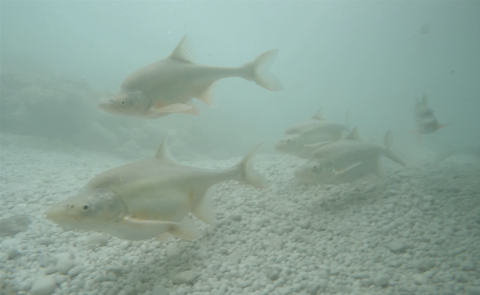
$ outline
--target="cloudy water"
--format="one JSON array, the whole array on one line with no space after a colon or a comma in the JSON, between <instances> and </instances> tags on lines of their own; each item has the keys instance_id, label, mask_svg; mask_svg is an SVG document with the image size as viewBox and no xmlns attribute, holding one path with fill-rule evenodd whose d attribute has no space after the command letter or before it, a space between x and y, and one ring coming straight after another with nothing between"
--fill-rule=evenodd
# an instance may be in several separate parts
<instances>
[{"instance_id":1,"label":"cloudy water","mask_svg":"<svg viewBox=\"0 0 480 295\"><path fill-rule=\"evenodd\" d=\"M252 294L480 294L480 116L480 2L465 1L2 1L0 45L0 294L120 294L125 295Z\"/></svg>"}]
</instances>

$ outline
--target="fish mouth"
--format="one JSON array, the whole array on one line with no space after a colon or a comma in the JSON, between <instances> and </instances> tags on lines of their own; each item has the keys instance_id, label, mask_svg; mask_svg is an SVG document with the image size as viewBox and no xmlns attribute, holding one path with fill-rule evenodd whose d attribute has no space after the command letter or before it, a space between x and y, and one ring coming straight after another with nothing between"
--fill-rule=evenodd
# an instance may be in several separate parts
<instances>
[{"instance_id":1,"label":"fish mouth","mask_svg":"<svg viewBox=\"0 0 480 295\"><path fill-rule=\"evenodd\" d=\"M107 112L112 113L118 113L118 111L115 107L114 109L113 99L109 98L105 99L104 99L99 102L98 107L99 108Z\"/></svg>"},{"instance_id":2,"label":"fish mouth","mask_svg":"<svg viewBox=\"0 0 480 295\"><path fill-rule=\"evenodd\" d=\"M65 214L63 214L59 207L54 205L47 209L47 210L45 213L47 219L55 222L56 221L60 219L64 219L65 218Z\"/></svg>"}]
</instances>

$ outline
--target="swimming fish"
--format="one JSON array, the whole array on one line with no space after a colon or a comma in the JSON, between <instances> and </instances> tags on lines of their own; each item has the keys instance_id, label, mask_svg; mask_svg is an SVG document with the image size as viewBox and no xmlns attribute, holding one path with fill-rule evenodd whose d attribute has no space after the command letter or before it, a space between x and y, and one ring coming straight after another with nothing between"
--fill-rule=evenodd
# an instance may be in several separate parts
<instances>
[{"instance_id":1,"label":"swimming fish","mask_svg":"<svg viewBox=\"0 0 480 295\"><path fill-rule=\"evenodd\" d=\"M417 126L417 132L421 134L429 134L437 131L442 128L450 124L442 124L444 125L439 124L437 119L434 114L433 110L427 107L428 97L425 92L421 101L417 97L417 101L414 113L415 113L415 118Z\"/></svg>"},{"instance_id":2,"label":"swimming fish","mask_svg":"<svg viewBox=\"0 0 480 295\"><path fill-rule=\"evenodd\" d=\"M308 129L315 125L320 123L325 120L324 116L323 115L323 108L320 108L312 117L306 120L287 129L284 133L287 134L295 134L300 133L306 129Z\"/></svg>"},{"instance_id":3,"label":"swimming fish","mask_svg":"<svg viewBox=\"0 0 480 295\"><path fill-rule=\"evenodd\" d=\"M330 143L322 143L312 155L311 159L304 165L295 171L295 176L300 182L328 184L353 183L358 180L364 179L371 175L375 175L379 179L383 181L384 175L380 160L382 155L403 166L405 165L403 161L390 150L393 139L390 130L386 134L384 140L385 147L372 143L362 142L355 127L346 139Z\"/></svg>"},{"instance_id":4,"label":"swimming fish","mask_svg":"<svg viewBox=\"0 0 480 295\"><path fill-rule=\"evenodd\" d=\"M446 145L446 147L444 151L438 153L435 157L434 161L438 163L454 155L463 155L472 156L480 160L480 146L459 147L459 148Z\"/></svg>"},{"instance_id":5,"label":"swimming fish","mask_svg":"<svg viewBox=\"0 0 480 295\"><path fill-rule=\"evenodd\" d=\"M274 149L279 152L290 154L298 157L307 159L310 158L312 153L317 149L315 145L322 142L332 142L340 140L344 131L348 131L348 127L345 125L325 120L321 113L322 109L320 109L312 118L290 128L285 131L285 136L274 145Z\"/></svg>"},{"instance_id":6,"label":"swimming fish","mask_svg":"<svg viewBox=\"0 0 480 295\"><path fill-rule=\"evenodd\" d=\"M228 169L214 170L189 167L175 162L169 152L164 138L154 158L128 164L109 170L94 177L78 195L53 205L46 211L46 217L67 230L82 230L104 232L122 239L131 240L142 240L156 237L161 241L172 235L186 239L197 239L200 235L198 228L188 215L189 211L205 223L213 223L215 216L210 189L213 185L230 180L234 180L248 184L258 188L266 187L266 179L253 169L253 157L260 144L236 165Z\"/></svg>"},{"instance_id":7,"label":"swimming fish","mask_svg":"<svg viewBox=\"0 0 480 295\"><path fill-rule=\"evenodd\" d=\"M144 118L158 118L173 113L182 113L198 115L200 110L190 102L194 98L198 98L208 105L213 104L212 86L217 80L229 77L240 77L254 82L260 86L273 91L280 91L282 87L279 81L267 70L277 56L277 50L270 50L258 56L255 60L240 67L230 68L209 66L197 64L192 61L189 46L188 38L186 34L170 55L166 58L139 69L126 78L122 83L120 92L112 98L103 99L99 104L99 108L107 112L128 116Z\"/></svg>"}]
</instances>

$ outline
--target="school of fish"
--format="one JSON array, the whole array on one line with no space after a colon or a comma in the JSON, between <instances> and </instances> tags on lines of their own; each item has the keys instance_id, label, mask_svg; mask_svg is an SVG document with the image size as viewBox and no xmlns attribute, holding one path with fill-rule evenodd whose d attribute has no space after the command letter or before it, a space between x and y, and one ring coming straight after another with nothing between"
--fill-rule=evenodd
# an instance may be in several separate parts
<instances>
[{"instance_id":1,"label":"school of fish","mask_svg":"<svg viewBox=\"0 0 480 295\"><path fill-rule=\"evenodd\" d=\"M253 168L253 159L260 146L256 147L236 165L227 169L213 170L190 167L178 163L169 153L166 135L153 158L116 167L92 178L77 195L53 205L46 211L46 217L66 230L82 230L108 233L121 239L132 240L157 239L162 242L173 236L189 240L198 239L202 235L189 214L208 224L215 221L215 212L212 197L212 186L227 181L234 180L260 189L267 186L267 179ZM147 119L155 119L174 113L198 115L200 110L192 103L194 97L209 105L213 104L212 87L217 80L230 77L239 77L272 91L282 91L281 82L267 70L277 56L277 50L271 50L261 54L251 62L237 68L228 68L200 65L192 61L188 37L184 36L169 56L137 70L125 79L118 94L100 101L99 108L110 113ZM357 128L349 128L348 112L345 124L327 121L320 109L310 118L285 130L283 137L273 146L276 151L304 159L304 164L295 170L295 177L299 182L320 185L356 184L365 181L383 183L385 176L381 161L384 156L399 165L405 166L404 162L393 150L393 136L391 130L385 133L383 146L376 143L361 141ZM427 104L428 98L425 93L421 100L417 99L414 114L418 134L423 135L434 133L449 124L441 125ZM456 153L469 153L480 157L480 149L476 148L449 148L447 153L437 157L439 162Z\"/></svg>"}]
</instances>

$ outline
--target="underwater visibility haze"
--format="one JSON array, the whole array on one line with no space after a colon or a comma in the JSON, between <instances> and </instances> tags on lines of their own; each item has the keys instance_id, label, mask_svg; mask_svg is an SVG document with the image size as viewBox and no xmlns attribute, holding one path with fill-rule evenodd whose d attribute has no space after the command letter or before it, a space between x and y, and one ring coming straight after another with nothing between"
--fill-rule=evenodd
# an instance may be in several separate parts
<instances>
[{"instance_id":1,"label":"underwater visibility haze","mask_svg":"<svg viewBox=\"0 0 480 295\"><path fill-rule=\"evenodd\" d=\"M480 1L358 1L4 1L0 2L0 295L101 294L115 295L258 294L461 294L480 295L480 54Z\"/></svg>"}]
</instances>

